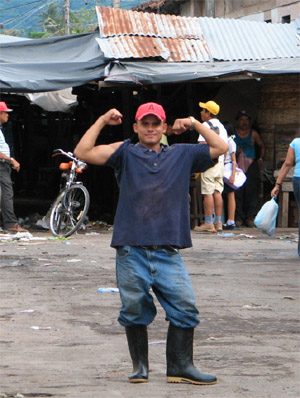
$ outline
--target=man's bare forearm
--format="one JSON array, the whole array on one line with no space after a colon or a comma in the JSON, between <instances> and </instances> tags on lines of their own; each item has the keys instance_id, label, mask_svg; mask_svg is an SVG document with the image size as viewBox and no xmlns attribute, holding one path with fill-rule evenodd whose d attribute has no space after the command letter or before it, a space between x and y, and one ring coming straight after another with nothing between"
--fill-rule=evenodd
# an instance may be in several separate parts
<instances>
[{"instance_id":1,"label":"man's bare forearm","mask_svg":"<svg viewBox=\"0 0 300 398\"><path fill-rule=\"evenodd\" d=\"M122 116L120 112L115 109L111 109L111 110L100 116L90 128L86 132L81 139L77 145L74 151L75 156L90 163L94 164L101 165L105 164L108 159L111 155L121 144L122 142L105 145L101 145L95 146L97 139L103 128L107 125L117 125L122 123Z\"/></svg>"}]
</instances>

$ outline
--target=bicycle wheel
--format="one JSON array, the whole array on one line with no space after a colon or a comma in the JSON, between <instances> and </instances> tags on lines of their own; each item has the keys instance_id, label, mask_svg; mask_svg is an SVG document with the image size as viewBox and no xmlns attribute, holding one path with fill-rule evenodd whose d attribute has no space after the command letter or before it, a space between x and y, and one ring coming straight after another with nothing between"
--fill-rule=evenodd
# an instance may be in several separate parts
<instances>
[{"instance_id":1,"label":"bicycle wheel","mask_svg":"<svg viewBox=\"0 0 300 398\"><path fill-rule=\"evenodd\" d=\"M89 194L86 188L82 185L75 185L75 184L60 193L53 204L50 215L50 230L54 236L63 237L68 237L78 230L85 218L89 208L90 200Z\"/></svg>"}]
</instances>

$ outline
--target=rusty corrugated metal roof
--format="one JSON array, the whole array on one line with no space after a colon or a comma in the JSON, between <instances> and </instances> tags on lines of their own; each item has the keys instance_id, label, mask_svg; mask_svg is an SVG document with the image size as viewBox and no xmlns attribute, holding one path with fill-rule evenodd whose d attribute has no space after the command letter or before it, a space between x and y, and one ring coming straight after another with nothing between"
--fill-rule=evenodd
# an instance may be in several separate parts
<instances>
[{"instance_id":1,"label":"rusty corrugated metal roof","mask_svg":"<svg viewBox=\"0 0 300 398\"><path fill-rule=\"evenodd\" d=\"M224 19L201 17L186 17L148 13L104 7L97 7L97 13L99 22L100 36L99 45L107 58L122 59L162 59L169 62L198 62L221 61L243 61L300 57L299 37L296 30L295 24L270 24L262 22L228 19Z\"/></svg>"},{"instance_id":2,"label":"rusty corrugated metal roof","mask_svg":"<svg viewBox=\"0 0 300 398\"><path fill-rule=\"evenodd\" d=\"M210 61L211 57L200 26L198 18L187 17L183 17L172 15L163 15L151 13L147 13L104 7L97 7L97 12L100 31L100 38L99 45L107 58L127 59L132 58L161 58L168 61L205 62Z\"/></svg>"}]
</instances>

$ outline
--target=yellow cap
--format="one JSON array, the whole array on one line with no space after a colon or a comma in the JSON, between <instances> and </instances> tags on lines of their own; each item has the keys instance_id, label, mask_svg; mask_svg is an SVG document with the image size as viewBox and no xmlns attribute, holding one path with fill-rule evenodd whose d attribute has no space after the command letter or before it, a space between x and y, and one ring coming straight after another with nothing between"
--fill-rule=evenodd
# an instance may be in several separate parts
<instances>
[{"instance_id":1,"label":"yellow cap","mask_svg":"<svg viewBox=\"0 0 300 398\"><path fill-rule=\"evenodd\" d=\"M199 102L199 106L202 108L207 109L210 113L214 115L218 115L219 111L220 111L220 107L216 102L212 101L209 101L205 103Z\"/></svg>"}]
</instances>

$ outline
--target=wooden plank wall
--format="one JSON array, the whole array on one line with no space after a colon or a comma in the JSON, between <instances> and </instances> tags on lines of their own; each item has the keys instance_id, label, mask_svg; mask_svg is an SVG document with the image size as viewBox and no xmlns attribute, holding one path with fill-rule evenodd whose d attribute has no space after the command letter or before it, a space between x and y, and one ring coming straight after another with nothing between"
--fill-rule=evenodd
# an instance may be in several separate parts
<instances>
[{"instance_id":1,"label":"wooden plank wall","mask_svg":"<svg viewBox=\"0 0 300 398\"><path fill-rule=\"evenodd\" d=\"M265 163L275 170L279 170L285 158L290 143L296 136L300 136L300 74L296 75L280 75L263 78L261 82L261 94L258 118L259 131L266 146L266 150ZM283 186L283 191L280 195L279 199L280 207L280 213L278 219L278 226L285 227L296 227L298 220L298 209L292 192L291 179L288 179Z\"/></svg>"},{"instance_id":2,"label":"wooden plank wall","mask_svg":"<svg viewBox=\"0 0 300 398\"><path fill-rule=\"evenodd\" d=\"M300 74L295 75L280 75L263 78L261 82L261 94L258 118L259 130L265 143L267 151L265 159L276 169L280 166L285 157L289 144L296 134L299 134L300 114Z\"/></svg>"}]
</instances>

